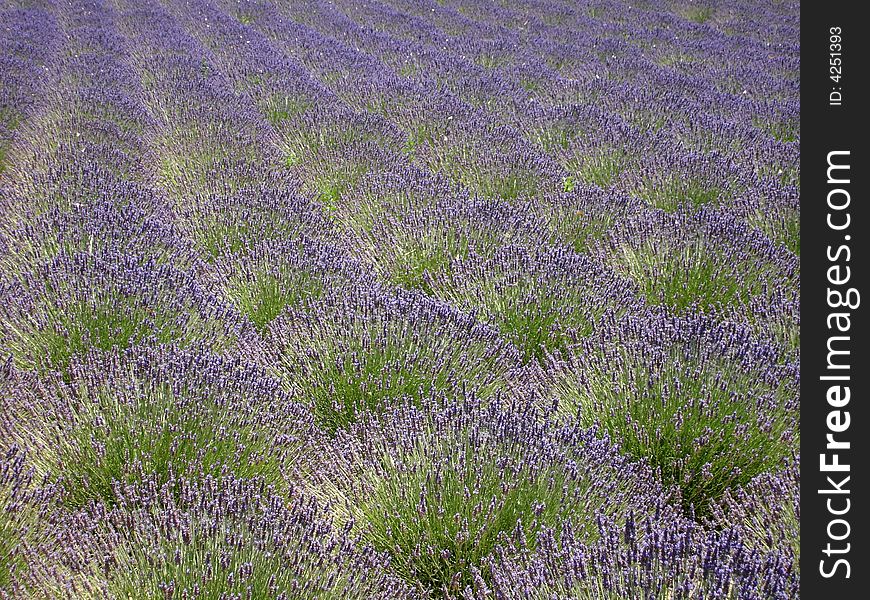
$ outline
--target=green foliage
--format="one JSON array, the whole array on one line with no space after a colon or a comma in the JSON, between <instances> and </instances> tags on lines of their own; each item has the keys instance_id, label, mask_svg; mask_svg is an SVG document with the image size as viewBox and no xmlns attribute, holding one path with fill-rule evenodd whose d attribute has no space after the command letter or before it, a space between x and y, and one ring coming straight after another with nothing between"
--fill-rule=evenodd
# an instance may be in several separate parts
<instances>
[{"instance_id":1,"label":"green foliage","mask_svg":"<svg viewBox=\"0 0 870 600\"><path fill-rule=\"evenodd\" d=\"M426 456L408 457L403 461L403 478L382 479L355 511L355 517L371 528L365 537L377 549L391 553L395 570L406 581L421 584L435 598L455 594L471 583L471 568L482 568L484 559L491 554L501 535L509 534L522 522L526 544L534 548L537 528L543 525L554 526L575 507L564 503L563 486L569 489L568 497L582 497L590 486L571 481L560 470L548 469L536 474L527 465L511 464L511 478L507 480L496 461L472 452L472 448L460 446L452 449L455 459L448 467L438 471ZM499 498L491 511L487 505L492 498Z\"/></svg>"},{"instance_id":2,"label":"green foliage","mask_svg":"<svg viewBox=\"0 0 870 600\"><path fill-rule=\"evenodd\" d=\"M161 181L170 191L181 199L189 198L196 190L221 190L226 194L257 184L256 180L250 176L239 178L239 169L227 167L247 161L255 162L256 158L251 151L235 155L222 148L209 148L205 142L201 147L195 150L176 151L166 154L159 164L158 175Z\"/></svg>"},{"instance_id":3,"label":"green foliage","mask_svg":"<svg viewBox=\"0 0 870 600\"><path fill-rule=\"evenodd\" d=\"M748 216L748 222L762 231L771 239L787 248L796 255L800 256L800 209L798 205L790 205L778 204L772 208L765 202L759 205L758 209Z\"/></svg>"},{"instance_id":4,"label":"green foliage","mask_svg":"<svg viewBox=\"0 0 870 600\"><path fill-rule=\"evenodd\" d=\"M607 312L625 310L632 302L622 281L612 277L612 273L582 254L566 249L579 250L603 233L621 210L609 203L600 213L584 196L578 204L578 198L563 198L564 203L549 203L544 207L529 207L534 213L534 229L550 233L537 247L541 250L528 250L526 244L505 240L501 246L494 244L489 252L475 252L451 262L451 269L432 274L432 294L494 326L520 350L524 362L543 359L553 352L566 353L573 344L593 331L595 323ZM590 209L590 216L583 215L577 206Z\"/></svg>"},{"instance_id":5,"label":"green foliage","mask_svg":"<svg viewBox=\"0 0 870 600\"><path fill-rule=\"evenodd\" d=\"M699 177L669 176L659 180L647 180L636 194L652 206L670 212L676 212L682 205L697 209L705 205L712 205L719 202L724 192L721 188Z\"/></svg>"},{"instance_id":6,"label":"green foliage","mask_svg":"<svg viewBox=\"0 0 870 600\"><path fill-rule=\"evenodd\" d=\"M576 137L582 133L566 123L557 123L545 127L541 127L533 131L529 136L530 140L534 143L538 144L544 151L551 154L555 152L563 152L568 150Z\"/></svg>"},{"instance_id":7,"label":"green foliage","mask_svg":"<svg viewBox=\"0 0 870 600\"><path fill-rule=\"evenodd\" d=\"M660 364L643 359L639 352L621 345L615 345L590 359L584 370L585 384L579 385L574 374L565 375L555 386L563 410L575 415L583 426L597 424L619 444L623 452L639 460L644 460L660 472L663 484L680 488L683 509L688 514L709 515L711 503L721 499L726 491L748 484L755 476L781 464L797 445L791 437L796 419L796 389L786 383L770 384L757 372L747 371L729 359L701 359L697 347L676 347L665 350L672 354Z\"/></svg>"},{"instance_id":8,"label":"green foliage","mask_svg":"<svg viewBox=\"0 0 870 600\"><path fill-rule=\"evenodd\" d=\"M576 450L557 445L538 427L535 414L500 415L482 410L479 414L465 415L461 406L429 407L425 417L419 412L397 426L393 418L381 425L368 425L356 462L338 467L354 478L353 482L333 478L320 482L321 489L339 499L342 518L353 521L365 541L390 555L393 571L413 585L420 585L431 598L456 597L473 582L474 571L486 572L486 559L507 541L534 550L541 530L548 527L558 530L568 520L584 540L596 539L596 513L622 518L631 502L638 482L627 483L627 473L607 463L589 464ZM613 495L610 490L624 476L627 492ZM499 420L524 419L517 430ZM343 437L336 441L343 444L349 441Z\"/></svg>"},{"instance_id":9,"label":"green foliage","mask_svg":"<svg viewBox=\"0 0 870 600\"><path fill-rule=\"evenodd\" d=\"M779 142L798 142L800 138L800 132L799 123L787 120L765 119L756 116L753 120L754 125L761 130L770 135Z\"/></svg>"},{"instance_id":10,"label":"green foliage","mask_svg":"<svg viewBox=\"0 0 870 600\"><path fill-rule=\"evenodd\" d=\"M13 347L22 366L39 370L66 372L73 357L81 356L91 349L108 350L113 348L126 349L135 343L149 338L160 344L183 339L185 332L177 326L178 314L170 310L155 311L152 307L144 306L140 300L120 294L112 294L101 298L97 304L82 301L69 305L56 305L49 303L42 307L50 324L43 329L24 334L20 344Z\"/></svg>"},{"instance_id":11,"label":"green foliage","mask_svg":"<svg viewBox=\"0 0 870 600\"><path fill-rule=\"evenodd\" d=\"M98 547L108 548L109 555L97 557L106 565L100 574L111 597L162 600L169 597L208 599L243 598L254 600L296 599L339 600L365 600L385 596L386 589L401 597L395 579L384 574L371 556L356 553L349 539L332 529L331 524L308 499L298 496L283 499L257 478L223 490L224 483L215 484L221 497L229 497L230 506L214 506L220 502L201 493L184 502L163 498L144 507L125 506L125 519L112 518L110 526L92 533ZM236 497L240 489L250 497ZM95 572L101 565L92 565Z\"/></svg>"},{"instance_id":12,"label":"green foliage","mask_svg":"<svg viewBox=\"0 0 870 600\"><path fill-rule=\"evenodd\" d=\"M327 157L323 157L319 164L315 167L313 175L306 187L312 190L326 209L332 212L336 211L348 192L372 167L367 161L349 159L331 154Z\"/></svg>"},{"instance_id":13,"label":"green foliage","mask_svg":"<svg viewBox=\"0 0 870 600\"><path fill-rule=\"evenodd\" d=\"M127 484L148 481L164 484L179 476L198 478L232 473L240 477L263 476L271 485L283 486L280 452L275 452L274 441L268 434L268 419L261 423L244 415L251 408L231 402L217 394L207 395L187 391L173 392L171 384L132 379L128 389L116 384L93 392L83 388L64 397L70 420L43 425L42 431L23 431L21 437L31 436L44 447L33 459L39 471L58 477L65 487L64 503L71 508L82 507L92 500L115 504L115 482Z\"/></svg>"},{"instance_id":14,"label":"green foliage","mask_svg":"<svg viewBox=\"0 0 870 600\"><path fill-rule=\"evenodd\" d=\"M683 15L691 21L700 24L705 23L711 19L714 13L713 7L709 6L690 6L683 9Z\"/></svg>"},{"instance_id":15,"label":"green foliage","mask_svg":"<svg viewBox=\"0 0 870 600\"><path fill-rule=\"evenodd\" d=\"M578 253L586 253L595 242L603 238L606 233L615 222L618 214L618 210L580 210L576 207L561 205L553 205L548 207L545 217L553 233L551 243L566 245ZM572 190L565 191L573 191L573 179L572 182Z\"/></svg>"},{"instance_id":16,"label":"green foliage","mask_svg":"<svg viewBox=\"0 0 870 600\"><path fill-rule=\"evenodd\" d=\"M322 284L310 271L279 267L275 269L259 269L252 273L234 276L229 283L228 295L242 313L246 315L260 332L265 332L267 325L288 307L295 307L320 296L323 290Z\"/></svg>"},{"instance_id":17,"label":"green foliage","mask_svg":"<svg viewBox=\"0 0 870 600\"><path fill-rule=\"evenodd\" d=\"M436 132L434 128L424 123L412 127L408 133L408 137L406 142L402 149L403 152L413 157L417 155L421 148L435 143Z\"/></svg>"},{"instance_id":18,"label":"green foliage","mask_svg":"<svg viewBox=\"0 0 870 600\"><path fill-rule=\"evenodd\" d=\"M576 157L568 162L568 170L576 174L576 177L582 181L596 185L603 189L610 187L627 167L628 159L622 151L611 149L599 149L582 156Z\"/></svg>"},{"instance_id":19,"label":"green foliage","mask_svg":"<svg viewBox=\"0 0 870 600\"><path fill-rule=\"evenodd\" d=\"M23 457L20 452L3 447L1 450L6 456L0 456L0 594L7 590L14 575L26 569L26 563L21 551L25 543L31 544L40 533L38 509L27 502L28 495L32 493L32 481L23 463Z\"/></svg>"},{"instance_id":20,"label":"green foliage","mask_svg":"<svg viewBox=\"0 0 870 600\"><path fill-rule=\"evenodd\" d=\"M675 240L671 242L659 240L647 240L636 247L624 245L608 259L617 271L635 281L640 287L642 295L652 304L669 306L679 311L683 311L694 305L703 310L722 305L732 305L744 303L761 290L767 282L764 264L746 265L741 277L740 266L724 263L719 253L700 237L689 241Z\"/></svg>"},{"instance_id":21,"label":"green foliage","mask_svg":"<svg viewBox=\"0 0 870 600\"><path fill-rule=\"evenodd\" d=\"M548 354L555 351L566 352L575 340L592 332L591 313L602 312L597 310L587 311L579 310L580 305L588 300L581 286L555 277L549 282L539 273L531 272L518 274L492 273L487 276L473 278L458 285L441 284L435 289L435 294L466 310L473 310L498 329L505 338L513 343L521 353L523 362L543 361Z\"/></svg>"},{"instance_id":22,"label":"green foliage","mask_svg":"<svg viewBox=\"0 0 870 600\"><path fill-rule=\"evenodd\" d=\"M289 120L305 112L311 107L311 103L305 98L282 95L273 95L265 106L265 115L267 120L274 125L279 124L283 121Z\"/></svg>"},{"instance_id":23,"label":"green foliage","mask_svg":"<svg viewBox=\"0 0 870 600\"><path fill-rule=\"evenodd\" d=\"M347 427L366 413L379 412L393 403L409 399L419 404L435 392L448 392L465 382L486 398L504 387L504 373L510 364L509 357L488 338L478 337L439 316L419 316L416 320L409 315L376 313L343 316L321 311L315 305L319 323L305 323L288 313L280 327L273 327L273 339L277 352L275 367L277 375L289 383L311 407L317 423L329 433Z\"/></svg>"}]
</instances>

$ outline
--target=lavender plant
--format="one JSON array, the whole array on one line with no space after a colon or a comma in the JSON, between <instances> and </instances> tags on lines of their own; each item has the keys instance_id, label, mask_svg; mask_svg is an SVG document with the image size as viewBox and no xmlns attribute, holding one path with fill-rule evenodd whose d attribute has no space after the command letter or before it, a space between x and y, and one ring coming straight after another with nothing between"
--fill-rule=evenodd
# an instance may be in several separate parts
<instances>
[{"instance_id":1,"label":"lavender plant","mask_svg":"<svg viewBox=\"0 0 870 600\"><path fill-rule=\"evenodd\" d=\"M238 317L202 289L189 271L182 271L170 264L158 264L153 258L111 249L98 253L62 254L3 283L11 301L2 308L2 326L9 349L20 366L44 372L55 371L66 372L72 358L94 348L102 350L124 349L138 343L163 344L174 342L181 344L210 343L217 350L227 350L245 333Z\"/></svg>"},{"instance_id":2,"label":"lavender plant","mask_svg":"<svg viewBox=\"0 0 870 600\"><path fill-rule=\"evenodd\" d=\"M307 238L311 239L336 240L337 231L319 212L310 200L292 192L292 183L279 178L255 188L230 194L209 194L196 198L180 211L178 217L180 228L192 238L206 259L212 261L226 254L237 253L266 240L276 241Z\"/></svg>"},{"instance_id":3,"label":"lavender plant","mask_svg":"<svg viewBox=\"0 0 870 600\"><path fill-rule=\"evenodd\" d=\"M701 310L747 304L754 298L763 297L768 290L796 288L798 279L798 262L791 253L785 252L770 240L723 213L702 211L695 213L681 212L673 215L657 212L650 212L635 219L623 221L597 248L596 252L619 273L633 280L641 289L642 295L652 304L664 305L681 312L695 306Z\"/></svg>"},{"instance_id":4,"label":"lavender plant","mask_svg":"<svg viewBox=\"0 0 870 600\"><path fill-rule=\"evenodd\" d=\"M563 412L575 417L584 426L598 425L613 438L625 454L647 462L658 471L665 486L679 488L681 505L687 514L709 514L713 503L720 501L726 492L748 484L754 477L782 465L798 444L797 424L799 399L797 370L793 364L779 364L776 349L756 341L744 328L718 325L707 316L672 317L646 314L629 317L587 342L570 359L558 364L552 391Z\"/></svg>"},{"instance_id":5,"label":"lavender plant","mask_svg":"<svg viewBox=\"0 0 870 600\"><path fill-rule=\"evenodd\" d=\"M28 572L28 551L32 548L38 546L48 534L43 525L45 513L51 510L57 491L50 486L40 486L40 480L34 481L34 469L28 462L26 453L16 446L12 445L2 450L0 457L0 527L0 594L5 598L8 592L23 594L27 592Z\"/></svg>"},{"instance_id":6,"label":"lavender plant","mask_svg":"<svg viewBox=\"0 0 870 600\"><path fill-rule=\"evenodd\" d=\"M254 325L260 332L265 332L269 324L286 309L301 309L314 303L330 288L339 287L351 281L364 279L361 266L351 261L341 252L332 246L305 241L301 238L296 242L291 241L265 240L245 250L222 256L215 264L215 282L223 288L227 297Z\"/></svg>"},{"instance_id":7,"label":"lavender plant","mask_svg":"<svg viewBox=\"0 0 870 600\"><path fill-rule=\"evenodd\" d=\"M279 495L260 478L208 477L198 481L172 480L160 485L150 482L136 486L126 486L120 491L118 507L93 505L63 520L55 536L66 543L59 555L67 568L65 573L44 572L42 579L43 589L65 589L83 598L110 597L218 599L222 598L281 599L323 598L328 599L391 599L414 598L409 589L390 573L387 557L362 544L346 529L334 529L324 508L314 500L295 491L288 497Z\"/></svg>"},{"instance_id":8,"label":"lavender plant","mask_svg":"<svg viewBox=\"0 0 870 600\"><path fill-rule=\"evenodd\" d=\"M519 549L535 549L539 531L571 521L582 539L597 538L596 516L608 515L621 521L632 511L666 510L663 493L646 469L623 459L609 442L575 427L561 428L526 404L503 404L497 401L483 402L467 395L450 402L433 396L417 409L417 403L406 403L388 410L383 419L368 419L339 434L326 448L331 459L309 477L321 495L333 501L340 518L356 527L365 541L390 555L394 571L411 584L421 587L430 597L458 597L504 539L512 539Z\"/></svg>"},{"instance_id":9,"label":"lavender plant","mask_svg":"<svg viewBox=\"0 0 870 600\"><path fill-rule=\"evenodd\" d=\"M363 221L364 209L348 223L348 227L355 235L350 239L354 249L358 250L385 280L404 288L433 294L433 280L451 273L456 262L474 256L491 257L500 246L511 243L534 246L544 241L548 233L542 220L524 206L514 206L502 201L471 200L462 196L431 200L439 188L428 187L419 193L394 197L383 195L372 201L371 220Z\"/></svg>"},{"instance_id":10,"label":"lavender plant","mask_svg":"<svg viewBox=\"0 0 870 600\"><path fill-rule=\"evenodd\" d=\"M630 517L624 525L601 519L601 540L594 544L585 543L570 529L543 532L539 537L538 551L517 560L512 552L499 548L496 559L491 562L492 577L490 585L481 577L475 583L473 592L481 596L494 595L498 598L548 600L554 599L613 600L627 598L686 599L698 597L734 600L745 598L767 598L783 600L796 597L799 590L799 579L793 563L785 556L775 551L759 553L746 544L739 529L729 529L721 532L709 531L691 522L665 523L651 519L637 519Z\"/></svg>"},{"instance_id":11,"label":"lavender plant","mask_svg":"<svg viewBox=\"0 0 870 600\"><path fill-rule=\"evenodd\" d=\"M798 596L797 375L799 360L800 21L794 3L595 0L587 3L445 1L103 0L4 0L0 12L0 359L10 358L0 376L0 597L55 598L792 598Z\"/></svg>"},{"instance_id":12,"label":"lavender plant","mask_svg":"<svg viewBox=\"0 0 870 600\"><path fill-rule=\"evenodd\" d=\"M465 384L485 398L507 387L507 374L519 364L516 352L498 338L495 332L448 307L418 295L400 292L393 293L358 286L335 289L305 310L288 311L271 324L267 338L266 359L274 371L311 407L319 424L330 432L351 425L363 412L382 410L406 397L422 402L433 393L458 389Z\"/></svg>"},{"instance_id":13,"label":"lavender plant","mask_svg":"<svg viewBox=\"0 0 870 600\"><path fill-rule=\"evenodd\" d=\"M497 327L503 336L515 344L522 354L524 361L543 360L548 353L565 352L582 338L592 333L597 322L607 313L614 314L638 305L639 300L623 282L586 257L555 249L539 251L533 254L517 247L505 247L485 261L475 257L455 264L449 278L436 279L432 286L435 295Z\"/></svg>"},{"instance_id":14,"label":"lavender plant","mask_svg":"<svg viewBox=\"0 0 870 600\"><path fill-rule=\"evenodd\" d=\"M714 527L724 529L732 526L741 528L747 546L762 552L776 552L781 554L791 563L794 570L799 571L800 546L800 457L787 463L785 468L761 473L750 481L745 487L728 491L719 504L713 506L711 522Z\"/></svg>"},{"instance_id":15,"label":"lavender plant","mask_svg":"<svg viewBox=\"0 0 870 600\"><path fill-rule=\"evenodd\" d=\"M13 401L18 419L9 436L31 452L31 462L39 475L53 478L63 485L65 506L81 507L94 499L111 505L117 502L117 485L153 480L159 486L177 477L192 478L229 473L241 477L259 476L279 490L286 487L283 471L285 462L293 460L308 419L306 410L281 392L279 383L267 378L256 369L206 354L133 348L127 353L92 354L73 368L71 381L38 388Z\"/></svg>"},{"instance_id":16,"label":"lavender plant","mask_svg":"<svg viewBox=\"0 0 870 600\"><path fill-rule=\"evenodd\" d=\"M547 229L551 231L550 244L568 247L578 253L588 253L608 232L621 218L630 218L637 209L636 203L633 199L612 190L604 191L593 186L572 183L571 188L564 193L548 197L533 209L545 221Z\"/></svg>"}]
</instances>

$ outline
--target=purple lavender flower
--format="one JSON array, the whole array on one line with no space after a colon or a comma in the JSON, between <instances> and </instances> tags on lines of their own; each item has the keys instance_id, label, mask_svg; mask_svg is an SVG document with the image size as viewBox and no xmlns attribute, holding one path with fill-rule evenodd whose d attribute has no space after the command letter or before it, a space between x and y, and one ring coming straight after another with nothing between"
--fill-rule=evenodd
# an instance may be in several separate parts
<instances>
[{"instance_id":1,"label":"purple lavender flower","mask_svg":"<svg viewBox=\"0 0 870 600\"><path fill-rule=\"evenodd\" d=\"M270 325L263 351L266 363L306 403L310 405L319 423L328 430L347 426L366 411L381 410L408 397L422 403L432 394L468 387L487 399L507 387L508 373L519 366L518 354L491 329L443 304L417 294L356 285L325 290L322 298L306 307L288 310Z\"/></svg>"},{"instance_id":2,"label":"purple lavender flower","mask_svg":"<svg viewBox=\"0 0 870 600\"><path fill-rule=\"evenodd\" d=\"M799 597L799 579L794 562L778 551L754 552L738 529L732 528L719 531L709 531L689 521L676 522L631 518L623 525L607 520L601 520L601 539L596 543L584 542L569 529L543 531L539 536L538 548L534 553L517 555L512 547L498 548L490 565L492 582L484 586L477 582L479 593L489 589L497 598L546 600L576 598L603 599L642 598L659 599L720 598L724 599L771 598L782 600Z\"/></svg>"}]
</instances>

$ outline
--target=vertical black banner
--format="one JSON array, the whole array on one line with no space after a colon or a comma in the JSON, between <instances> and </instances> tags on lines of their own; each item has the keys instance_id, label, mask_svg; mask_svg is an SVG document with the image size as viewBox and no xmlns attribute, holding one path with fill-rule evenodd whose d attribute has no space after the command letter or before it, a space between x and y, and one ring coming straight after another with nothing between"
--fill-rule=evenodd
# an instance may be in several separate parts
<instances>
[{"instance_id":1,"label":"vertical black banner","mask_svg":"<svg viewBox=\"0 0 870 600\"><path fill-rule=\"evenodd\" d=\"M867 465L870 452L870 422L867 407L870 376L866 319L868 257L867 240L870 230L867 214L868 145L864 115L868 109L867 77L870 60L870 30L859 14L860 3L804 2L801 17L801 304L801 381L801 586L803 599L828 598L840 600L866 598L870 584L870 564L867 551L870 535L865 524L870 502L867 492L870 476Z\"/></svg>"}]
</instances>

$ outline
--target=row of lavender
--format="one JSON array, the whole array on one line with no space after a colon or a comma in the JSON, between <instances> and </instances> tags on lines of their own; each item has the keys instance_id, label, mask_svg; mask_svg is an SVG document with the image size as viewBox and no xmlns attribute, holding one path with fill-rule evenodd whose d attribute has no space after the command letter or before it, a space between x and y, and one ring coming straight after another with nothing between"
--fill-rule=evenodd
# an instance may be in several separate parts
<instances>
[{"instance_id":1,"label":"row of lavender","mask_svg":"<svg viewBox=\"0 0 870 600\"><path fill-rule=\"evenodd\" d=\"M0 255L4 304L0 312L3 351L0 486L0 594L11 597L284 598L743 598L796 597L798 578L798 169L796 9L724 4L512 3L133 1L5 1L2 45L14 57L3 64ZM761 12L780 28L755 26Z\"/></svg>"}]
</instances>

